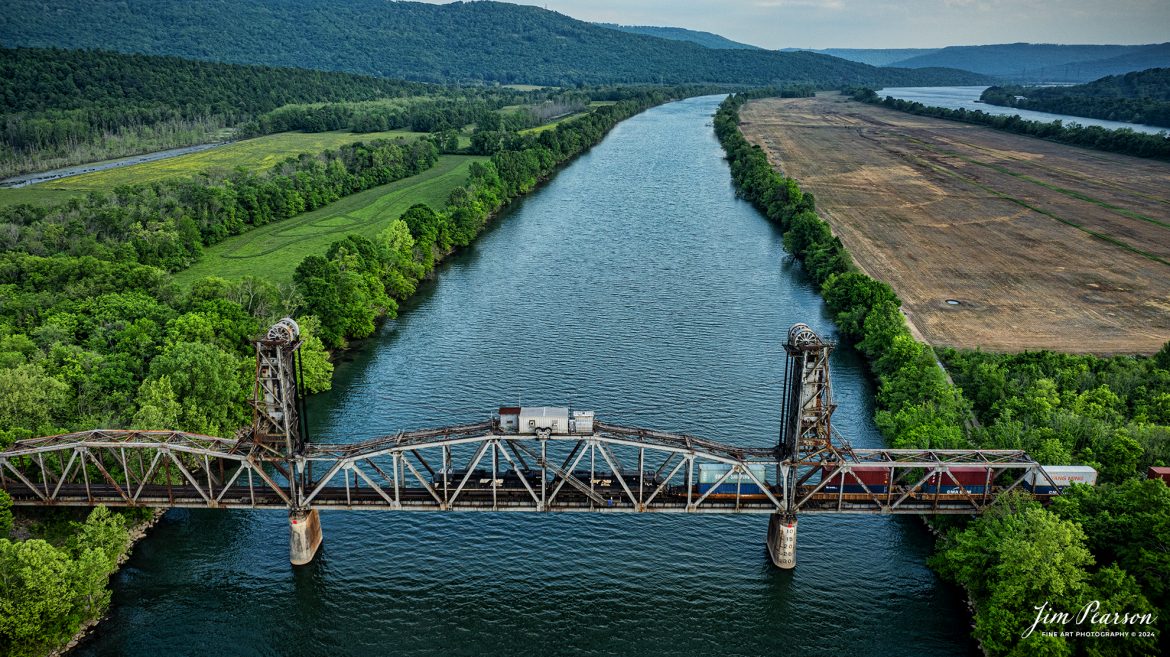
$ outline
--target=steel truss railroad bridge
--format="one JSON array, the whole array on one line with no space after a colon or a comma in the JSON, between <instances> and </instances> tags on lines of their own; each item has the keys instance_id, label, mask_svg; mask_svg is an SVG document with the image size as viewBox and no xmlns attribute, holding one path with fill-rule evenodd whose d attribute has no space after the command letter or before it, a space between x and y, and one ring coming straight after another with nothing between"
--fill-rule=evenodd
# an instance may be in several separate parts
<instances>
[{"instance_id":1,"label":"steel truss railroad bridge","mask_svg":"<svg viewBox=\"0 0 1170 657\"><path fill-rule=\"evenodd\" d=\"M299 328L286 318L257 341L253 426L230 439L173 431L95 430L19 441L0 455L0 485L19 506L93 506L173 508L280 508L289 510L291 562L300 565L312 560L322 540L318 510L591 512L596 513L752 513L770 515L767 545L775 566L794 568L797 514L977 514L1032 476L1053 481L1022 451L854 449L834 431L829 356L834 346L800 323L789 330L780 440L774 447L742 447L686 435L597 422L580 434L567 428L506 428L497 416L477 423L410 431L353 443L308 442L298 370ZM955 470L986 469L985 486L962 485ZM853 473L885 468L887 485L874 486ZM721 475L701 485L695 475L703 470Z\"/></svg>"}]
</instances>

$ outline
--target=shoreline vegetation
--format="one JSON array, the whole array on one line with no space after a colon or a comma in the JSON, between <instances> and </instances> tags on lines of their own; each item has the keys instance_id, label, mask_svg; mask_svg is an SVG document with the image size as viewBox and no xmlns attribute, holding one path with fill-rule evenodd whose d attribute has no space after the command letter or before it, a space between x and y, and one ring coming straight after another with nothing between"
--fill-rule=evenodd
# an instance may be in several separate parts
<instances>
[{"instance_id":1,"label":"shoreline vegetation","mask_svg":"<svg viewBox=\"0 0 1170 657\"><path fill-rule=\"evenodd\" d=\"M914 339L900 310L900 301L891 287L860 272L828 223L816 216L814 197L772 167L762 149L749 143L739 129L739 110L748 100L768 93L730 95L715 115L715 131L727 155L737 192L784 231L785 248L800 260L834 316L841 338L864 354L877 386L875 423L893 448L1022 448L1044 464L1087 463L1099 469L1101 481L1097 487L1074 486L1047 509L1026 495L1007 497L980 518L929 521L939 534L931 568L967 591L974 611L974 637L987 655L1156 655L1170 615L1170 590L1164 576L1170 569L1170 520L1170 489L1162 481L1144 479L1145 467L1170 463L1170 342L1152 358L1076 356L1042 351L1008 355L935 349ZM1035 608L1045 602L1058 608L1078 609L1093 600L1110 613L1156 613L1161 624L1148 636L1093 638L1046 635L1041 632L1116 630L1104 624L1070 626L1044 622L1025 638L1023 633L1036 622ZM956 383L952 385L938 362L945 362ZM966 422L973 413L980 424Z\"/></svg>"},{"instance_id":2,"label":"shoreline vegetation","mask_svg":"<svg viewBox=\"0 0 1170 657\"><path fill-rule=\"evenodd\" d=\"M1155 68L1123 74L1104 77L1089 83L1071 86L1035 86L1015 85L993 86L983 91L979 100L993 105L1101 119L1125 121L1170 129L1170 68Z\"/></svg>"},{"instance_id":3,"label":"shoreline vegetation","mask_svg":"<svg viewBox=\"0 0 1170 657\"><path fill-rule=\"evenodd\" d=\"M1170 160L1170 135L1165 132L1154 134L1141 133L1128 128L1112 130L1098 126L1088 126L1075 123L1065 123L1060 120L1046 122L1026 120L1017 115L1002 115L986 113L980 110L952 109L925 105L915 101L909 101L888 96L883 99L873 90L868 88L847 87L841 91L856 101L877 105L912 114L956 121L990 127L995 129L1076 146L1139 157L1163 160Z\"/></svg>"},{"instance_id":4,"label":"shoreline vegetation","mask_svg":"<svg viewBox=\"0 0 1170 657\"><path fill-rule=\"evenodd\" d=\"M199 259L203 247L388 181L431 167L442 152L461 151L456 133L436 123L431 135L411 142L381 141L291 159L264 175L244 173L162 181L98 193L51 208L28 206L0 209L0 233L6 236L0 266L0 447L19 439L97 426L175 429L215 435L232 435L237 427L247 425L253 363L250 339L279 316L295 315L302 329L303 382L310 392L329 389L333 368L328 351L372 334L381 318L395 317L398 306L445 256L469 244L500 211L597 143L619 122L663 102L711 91L707 86L597 90L591 109L541 132L520 133L532 125L480 122L467 150L482 157L470 165L467 182L451 191L440 208L415 203L374 238L349 233L321 253L306 256L297 267L291 283L279 285L253 275L234 282L214 277L199 278L185 291L171 276ZM109 577L128 548L126 516L98 507L87 522L100 523L105 547L98 553L83 544L88 525L76 523L45 533L47 540L0 540L0 561L20 576L0 583L0 604L20 622L0 624L0 654L44 655L87 631L109 605ZM10 501L0 492L0 537L9 535ZM61 605L59 600L75 598L77 605Z\"/></svg>"}]
</instances>

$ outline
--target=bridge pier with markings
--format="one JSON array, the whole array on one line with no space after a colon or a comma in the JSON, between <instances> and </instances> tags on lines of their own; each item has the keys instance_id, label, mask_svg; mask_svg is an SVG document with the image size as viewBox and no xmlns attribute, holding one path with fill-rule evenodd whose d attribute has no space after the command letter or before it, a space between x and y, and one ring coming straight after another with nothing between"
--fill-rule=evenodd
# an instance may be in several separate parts
<instances>
[{"instance_id":1,"label":"bridge pier with markings","mask_svg":"<svg viewBox=\"0 0 1170 657\"><path fill-rule=\"evenodd\" d=\"M323 539L318 509L313 509L307 510L294 510L289 512L290 544L290 562L294 565L304 565L309 563L314 559Z\"/></svg>"},{"instance_id":2,"label":"bridge pier with markings","mask_svg":"<svg viewBox=\"0 0 1170 657\"><path fill-rule=\"evenodd\" d=\"M96 430L19 441L0 454L0 485L18 506L86 506L241 509L280 509L288 514L290 563L310 564L322 544L320 512L332 510L627 513L756 514L769 516L765 540L771 562L779 568L795 568L798 517L813 514L979 514L1004 494L1033 483L1060 490L1035 460L1019 450L907 450L854 448L832 428L833 403L828 361L833 346L803 324L794 325L786 338L786 382L781 395L779 439L759 446L731 445L684 434L606 423L585 410L502 407L498 416L474 423L410 431L354 442L309 441L299 375L299 328L286 318L257 341L253 425L230 439L174 431Z\"/></svg>"}]
</instances>

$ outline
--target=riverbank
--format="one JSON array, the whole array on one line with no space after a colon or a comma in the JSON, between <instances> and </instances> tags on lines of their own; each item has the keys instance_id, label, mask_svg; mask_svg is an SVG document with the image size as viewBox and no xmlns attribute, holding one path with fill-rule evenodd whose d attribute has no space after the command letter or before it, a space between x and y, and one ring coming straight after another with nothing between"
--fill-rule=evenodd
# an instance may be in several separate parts
<instances>
[{"instance_id":1,"label":"riverbank","mask_svg":"<svg viewBox=\"0 0 1170 657\"><path fill-rule=\"evenodd\" d=\"M962 428L970 416L970 405L949 379L929 344L916 340L900 308L901 302L890 286L861 272L840 239L835 236L830 225L818 217L812 195L803 192L796 180L776 171L763 150L748 143L740 127L740 110L750 97L743 94L730 97L720 107L715 119L715 129L731 163L733 182L741 194L784 231L784 243L814 279L833 314L843 339L865 354L869 373L879 383L875 419L890 447L930 449L968 447ZM975 604L969 592L968 605Z\"/></svg>"},{"instance_id":2,"label":"riverbank","mask_svg":"<svg viewBox=\"0 0 1170 657\"><path fill-rule=\"evenodd\" d=\"M161 519L166 511L159 509L153 511L152 515L148 518L136 523L127 529L127 547L117 561L117 568L109 577L115 577L120 569L131 557L135 546L147 536L149 532ZM103 611L101 616L85 621L66 644L48 653L47 657L64 657L89 637L106 617L108 609Z\"/></svg>"}]
</instances>

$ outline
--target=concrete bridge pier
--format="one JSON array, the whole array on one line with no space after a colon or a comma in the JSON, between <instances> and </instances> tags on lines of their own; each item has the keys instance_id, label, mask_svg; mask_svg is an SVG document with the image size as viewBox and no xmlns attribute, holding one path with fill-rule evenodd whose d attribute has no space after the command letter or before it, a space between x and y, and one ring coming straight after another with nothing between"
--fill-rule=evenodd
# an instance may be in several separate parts
<instances>
[{"instance_id":1,"label":"concrete bridge pier","mask_svg":"<svg viewBox=\"0 0 1170 657\"><path fill-rule=\"evenodd\" d=\"M795 554L797 529L797 519L794 513L777 513L770 516L767 541L767 545L770 557L775 566L782 569L794 569L796 564Z\"/></svg>"},{"instance_id":2,"label":"concrete bridge pier","mask_svg":"<svg viewBox=\"0 0 1170 657\"><path fill-rule=\"evenodd\" d=\"M322 541L322 534L318 509L295 509L289 512L290 542L290 560L293 565L304 565L309 563L313 560Z\"/></svg>"}]
</instances>

